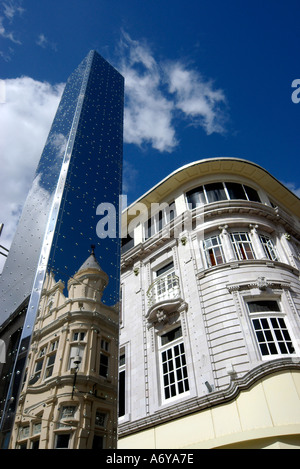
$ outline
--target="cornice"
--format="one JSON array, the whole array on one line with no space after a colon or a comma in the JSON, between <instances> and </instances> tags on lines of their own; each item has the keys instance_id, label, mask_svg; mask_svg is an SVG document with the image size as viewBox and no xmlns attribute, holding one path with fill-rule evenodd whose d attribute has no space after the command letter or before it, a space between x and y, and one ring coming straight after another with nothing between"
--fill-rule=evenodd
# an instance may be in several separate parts
<instances>
[{"instance_id":1,"label":"cornice","mask_svg":"<svg viewBox=\"0 0 300 469\"><path fill-rule=\"evenodd\" d=\"M223 157L217 158L209 158L196 161L177 169L157 184L128 207L122 212L128 215L131 208L140 202L147 206L154 202L158 202L170 196L173 191L185 184L209 175L213 175L232 174L240 177L242 176L253 182L260 187L281 204L285 206L289 212L299 217L300 209L300 199L291 191L266 170L257 164L248 160L237 158ZM125 219L130 222L130 216Z\"/></svg>"},{"instance_id":2,"label":"cornice","mask_svg":"<svg viewBox=\"0 0 300 469\"><path fill-rule=\"evenodd\" d=\"M80 310L78 311L68 311L53 321L49 324L39 329L34 331L33 336L33 342L37 340L41 340L41 338L60 328L66 323L71 324L80 320L90 325L91 325L95 322L98 324L103 322L113 328L118 329L118 322L108 318L105 314L98 312L92 311ZM78 298L76 301L78 302Z\"/></svg>"},{"instance_id":3,"label":"cornice","mask_svg":"<svg viewBox=\"0 0 300 469\"><path fill-rule=\"evenodd\" d=\"M72 385L74 381L74 373L70 372L54 376L45 380L41 383L37 385L28 385L20 397L21 401L29 394L41 394L50 390L50 389L59 387L61 388ZM85 385L89 384L98 385L101 389L101 393L98 395L95 394L95 397L101 397L105 392L110 394L115 392L114 389L114 385L111 380L108 380L99 376L87 374L80 372L77 374L76 381L77 385ZM87 391L79 391L79 393L83 393Z\"/></svg>"},{"instance_id":4,"label":"cornice","mask_svg":"<svg viewBox=\"0 0 300 469\"><path fill-rule=\"evenodd\" d=\"M240 220L235 220L232 215L239 215L246 219L242 223L250 223L246 216L254 216L257 220L258 216L261 220L258 224L264 229L272 232L279 224L286 231L300 241L300 231L293 218L281 209L277 207L275 208L257 202L230 200L209 203L203 207L203 214L201 215L204 220L200 227L205 229L205 224L212 221L220 224L220 218L224 218L227 215L230 219L230 226L237 224L241 224ZM121 255L121 268L125 269L133 265L136 260L141 260L148 256L152 251L157 251L159 248L167 246L172 240L175 244L178 240L179 228L182 224L182 217L191 217L190 222L190 226L194 226L198 219L198 211L195 209L191 211L187 210L183 214L179 214L170 224L165 226L163 230L160 231L148 239L133 247ZM173 235L177 233L176 237Z\"/></svg>"}]
</instances>

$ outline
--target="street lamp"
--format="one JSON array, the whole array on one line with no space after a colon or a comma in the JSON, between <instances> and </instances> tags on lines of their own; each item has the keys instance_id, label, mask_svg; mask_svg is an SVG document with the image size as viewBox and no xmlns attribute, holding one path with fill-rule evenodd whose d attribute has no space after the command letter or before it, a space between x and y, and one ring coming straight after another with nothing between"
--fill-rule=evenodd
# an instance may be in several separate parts
<instances>
[{"instance_id":1,"label":"street lamp","mask_svg":"<svg viewBox=\"0 0 300 469\"><path fill-rule=\"evenodd\" d=\"M80 363L81 363L81 357L78 355L77 354L74 358L73 363L75 364L74 373L74 377L72 391L72 400L74 394L76 381Z\"/></svg>"}]
</instances>

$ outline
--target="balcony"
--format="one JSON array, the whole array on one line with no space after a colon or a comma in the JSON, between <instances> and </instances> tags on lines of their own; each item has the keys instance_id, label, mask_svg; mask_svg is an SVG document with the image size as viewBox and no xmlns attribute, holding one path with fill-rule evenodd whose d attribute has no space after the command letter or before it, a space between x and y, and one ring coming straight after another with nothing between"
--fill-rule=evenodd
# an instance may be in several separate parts
<instances>
[{"instance_id":1,"label":"balcony","mask_svg":"<svg viewBox=\"0 0 300 469\"><path fill-rule=\"evenodd\" d=\"M180 293L179 278L174 272L169 272L164 276L157 278L150 286L147 292L148 302L148 306L151 307L155 305L156 303L163 302L167 300L172 300L180 297Z\"/></svg>"},{"instance_id":2,"label":"balcony","mask_svg":"<svg viewBox=\"0 0 300 469\"><path fill-rule=\"evenodd\" d=\"M167 274L156 279L149 287L147 292L148 304L148 311L146 316L150 324L151 323L164 323L168 321L171 316L178 313L180 306L185 304L181 296L179 278L174 271L169 271Z\"/></svg>"}]
</instances>

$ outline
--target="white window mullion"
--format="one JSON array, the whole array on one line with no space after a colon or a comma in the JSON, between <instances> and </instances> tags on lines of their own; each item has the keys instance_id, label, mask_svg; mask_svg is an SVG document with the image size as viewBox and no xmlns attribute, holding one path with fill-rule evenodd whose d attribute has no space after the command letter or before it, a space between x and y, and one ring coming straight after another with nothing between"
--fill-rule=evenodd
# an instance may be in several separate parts
<instances>
[{"instance_id":1,"label":"white window mullion","mask_svg":"<svg viewBox=\"0 0 300 469\"><path fill-rule=\"evenodd\" d=\"M182 338L181 326L180 327L161 336L161 341L165 344L161 346L160 357L160 361L162 381L162 392L163 400L167 401L168 400L179 396L189 391L189 387L187 367L184 345Z\"/></svg>"},{"instance_id":2,"label":"white window mullion","mask_svg":"<svg viewBox=\"0 0 300 469\"><path fill-rule=\"evenodd\" d=\"M256 339L262 358L268 358L272 357L285 356L296 353L294 347L293 342L287 323L286 317L280 310L279 303L275 300L258 300L248 302L250 317Z\"/></svg>"}]
</instances>

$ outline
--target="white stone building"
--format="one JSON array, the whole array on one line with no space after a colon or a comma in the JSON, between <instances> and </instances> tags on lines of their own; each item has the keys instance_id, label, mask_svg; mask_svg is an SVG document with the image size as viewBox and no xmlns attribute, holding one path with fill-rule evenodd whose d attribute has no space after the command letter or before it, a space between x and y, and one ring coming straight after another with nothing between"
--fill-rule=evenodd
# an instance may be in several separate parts
<instances>
[{"instance_id":1,"label":"white stone building","mask_svg":"<svg viewBox=\"0 0 300 469\"><path fill-rule=\"evenodd\" d=\"M123 232L129 235L123 241L121 270L122 306L120 329L119 422L119 448L143 448L300 447L300 284L299 280L300 258L300 200L262 167L248 161L231 158L201 160L180 168L150 190L123 213Z\"/></svg>"}]
</instances>

